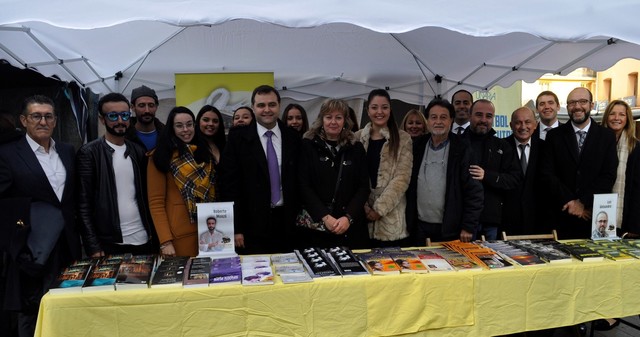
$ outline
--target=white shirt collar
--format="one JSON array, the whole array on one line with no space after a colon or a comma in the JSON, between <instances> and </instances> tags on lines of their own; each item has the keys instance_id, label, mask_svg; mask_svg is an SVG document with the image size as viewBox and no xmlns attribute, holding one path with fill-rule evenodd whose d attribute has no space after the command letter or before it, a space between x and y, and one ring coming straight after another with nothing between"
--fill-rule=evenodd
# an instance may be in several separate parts
<instances>
[{"instance_id":1,"label":"white shirt collar","mask_svg":"<svg viewBox=\"0 0 640 337\"><path fill-rule=\"evenodd\" d=\"M281 130L279 129L279 125L276 123L275 127L271 129L267 129L267 128L258 123L256 123L258 135L261 137L263 137L266 131L271 130L277 138L281 139Z\"/></svg>"},{"instance_id":2,"label":"white shirt collar","mask_svg":"<svg viewBox=\"0 0 640 337\"><path fill-rule=\"evenodd\" d=\"M584 131L588 133L591 124L591 120L589 117L587 125L582 129L579 128L575 126L575 125L572 121L571 124L573 128L575 134L576 133L579 131Z\"/></svg>"},{"instance_id":3,"label":"white shirt collar","mask_svg":"<svg viewBox=\"0 0 640 337\"><path fill-rule=\"evenodd\" d=\"M45 148L39 144L34 140L27 134L25 134L27 142L34 153L35 152L42 148L42 152L47 152L43 149ZM53 138L50 138L50 146L49 150L53 149L55 151L56 149L55 144L56 144Z\"/></svg>"}]
</instances>

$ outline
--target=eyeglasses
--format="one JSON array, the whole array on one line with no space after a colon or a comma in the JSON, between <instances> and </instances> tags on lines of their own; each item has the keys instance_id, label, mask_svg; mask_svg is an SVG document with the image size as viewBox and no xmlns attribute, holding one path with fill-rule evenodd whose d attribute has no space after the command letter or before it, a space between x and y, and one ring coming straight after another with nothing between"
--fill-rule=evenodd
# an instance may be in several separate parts
<instances>
[{"instance_id":1,"label":"eyeglasses","mask_svg":"<svg viewBox=\"0 0 640 337\"><path fill-rule=\"evenodd\" d=\"M190 129L194 128L194 123L192 122L188 122L184 124L180 123L176 124L174 124L174 128L177 129Z\"/></svg>"},{"instance_id":2,"label":"eyeglasses","mask_svg":"<svg viewBox=\"0 0 640 337\"><path fill-rule=\"evenodd\" d=\"M591 102L590 101L586 99L582 99L578 100L575 100L567 101L567 106L574 106L577 104L581 105L582 106L586 105Z\"/></svg>"},{"instance_id":3,"label":"eyeglasses","mask_svg":"<svg viewBox=\"0 0 640 337\"><path fill-rule=\"evenodd\" d=\"M28 117L32 122L36 123L40 123L43 118L45 119L46 123L50 123L54 121L56 118L56 116L52 114L44 114L44 115L36 113L32 113L34 114L29 114Z\"/></svg>"},{"instance_id":4,"label":"eyeglasses","mask_svg":"<svg viewBox=\"0 0 640 337\"><path fill-rule=\"evenodd\" d=\"M127 111L122 111L124 112L111 112L105 113L102 115L110 121L113 122L117 121L119 116L123 121L127 121L129 120L131 116L131 112Z\"/></svg>"}]
</instances>

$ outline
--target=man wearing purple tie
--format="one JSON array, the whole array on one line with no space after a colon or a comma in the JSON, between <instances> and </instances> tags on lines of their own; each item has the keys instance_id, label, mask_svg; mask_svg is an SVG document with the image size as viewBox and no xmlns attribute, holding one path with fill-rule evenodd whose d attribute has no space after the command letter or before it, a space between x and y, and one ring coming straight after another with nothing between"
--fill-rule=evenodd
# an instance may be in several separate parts
<instances>
[{"instance_id":1,"label":"man wearing purple tie","mask_svg":"<svg viewBox=\"0 0 640 337\"><path fill-rule=\"evenodd\" d=\"M255 122L248 125L232 129L229 134L227 144L221 158L219 168L219 189L220 201L234 201L235 246L240 254L272 253L289 251L293 243L291 238L298 207L296 175L298 154L300 143L299 137L293 129L288 128L278 119L280 114L280 96L277 90L271 86L263 85L256 88L252 95L252 107L256 116Z\"/></svg>"}]
</instances>

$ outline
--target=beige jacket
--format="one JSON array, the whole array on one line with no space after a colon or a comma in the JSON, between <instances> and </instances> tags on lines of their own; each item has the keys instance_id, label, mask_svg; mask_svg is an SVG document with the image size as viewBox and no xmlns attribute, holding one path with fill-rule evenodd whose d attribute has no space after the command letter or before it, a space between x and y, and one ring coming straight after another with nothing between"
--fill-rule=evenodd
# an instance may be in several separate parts
<instances>
[{"instance_id":1,"label":"beige jacket","mask_svg":"<svg viewBox=\"0 0 640 337\"><path fill-rule=\"evenodd\" d=\"M407 228L405 215L406 201L405 193L409 185L412 171L413 159L411 137L405 131L399 130L400 140L397 160L391 157L389 143L385 143L382 149L377 179L377 187L371 190L368 203L381 217L378 221L368 223L370 237L377 240L386 241L400 240L409 236ZM356 133L356 139L362 143L367 151L370 138L371 125L370 123ZM381 131L384 138L389 140L390 136L387 128Z\"/></svg>"}]
</instances>

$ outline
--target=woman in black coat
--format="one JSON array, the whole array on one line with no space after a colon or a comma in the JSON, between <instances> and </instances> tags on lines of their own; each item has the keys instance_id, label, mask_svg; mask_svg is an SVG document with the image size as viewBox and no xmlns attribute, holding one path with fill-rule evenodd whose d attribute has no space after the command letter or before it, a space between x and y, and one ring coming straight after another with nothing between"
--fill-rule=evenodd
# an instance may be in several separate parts
<instances>
[{"instance_id":1,"label":"woman in black coat","mask_svg":"<svg viewBox=\"0 0 640 337\"><path fill-rule=\"evenodd\" d=\"M351 129L351 122L348 116L348 105L342 100L331 99L325 102L322 106L318 117L303 137L301 156L299 164L299 176L300 192L303 209L307 211L314 222L322 222L321 230L304 227L298 227L299 240L297 244L301 247L315 246L320 247L346 246L350 248L365 248L369 246L369 242L363 207L369 195L369 184L366 163L366 153L361 143L357 142ZM341 174L337 190L338 175Z\"/></svg>"}]
</instances>

